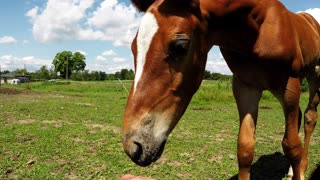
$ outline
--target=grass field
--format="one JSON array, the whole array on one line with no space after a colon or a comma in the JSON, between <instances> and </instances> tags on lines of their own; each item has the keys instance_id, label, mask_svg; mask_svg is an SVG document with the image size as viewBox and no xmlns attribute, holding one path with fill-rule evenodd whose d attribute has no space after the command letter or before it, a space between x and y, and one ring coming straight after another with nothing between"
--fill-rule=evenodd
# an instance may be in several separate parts
<instances>
[{"instance_id":1,"label":"grass field","mask_svg":"<svg viewBox=\"0 0 320 180\"><path fill-rule=\"evenodd\" d=\"M227 82L204 81L200 89L194 97L185 114L169 138L163 156L150 167L142 168L134 164L123 152L120 137L121 122L127 97L127 93L120 82L116 81L98 82L44 83L40 82L13 86L7 85L3 87L0 96L0 179L117 179L127 173L161 179L228 179L234 177L237 173L236 142L239 122L235 103L233 99L230 87ZM259 117L256 135L255 162L265 155L272 155L276 152L282 152L281 141L284 130L284 118L280 105L269 93L265 93L260 104ZM307 175L313 170L320 161L320 128L316 126L309 153L309 167ZM306 106L307 94L303 94L301 104L302 109ZM131 81L125 81L124 84L128 89L131 85ZM276 162L281 162L278 158Z\"/></svg>"}]
</instances>

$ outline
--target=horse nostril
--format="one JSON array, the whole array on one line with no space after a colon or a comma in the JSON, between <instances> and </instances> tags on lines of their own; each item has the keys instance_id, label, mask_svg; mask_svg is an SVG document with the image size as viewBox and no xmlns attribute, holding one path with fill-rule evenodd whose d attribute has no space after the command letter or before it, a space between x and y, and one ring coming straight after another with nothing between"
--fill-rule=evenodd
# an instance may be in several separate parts
<instances>
[{"instance_id":1,"label":"horse nostril","mask_svg":"<svg viewBox=\"0 0 320 180\"><path fill-rule=\"evenodd\" d=\"M138 161L143 153L143 149L141 144L138 142L135 141L133 142L135 146L134 145L135 150L134 148L133 153L131 157L134 161Z\"/></svg>"}]
</instances>

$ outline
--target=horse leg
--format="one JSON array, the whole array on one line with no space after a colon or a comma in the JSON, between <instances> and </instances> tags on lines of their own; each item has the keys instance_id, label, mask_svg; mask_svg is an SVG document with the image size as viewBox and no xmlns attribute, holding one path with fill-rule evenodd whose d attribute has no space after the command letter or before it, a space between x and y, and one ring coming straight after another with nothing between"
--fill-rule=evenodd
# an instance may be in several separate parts
<instances>
[{"instance_id":1,"label":"horse leg","mask_svg":"<svg viewBox=\"0 0 320 180\"><path fill-rule=\"evenodd\" d=\"M300 164L302 156L303 150L301 145L301 141L299 135L299 114L300 110L299 106L300 92L300 82L298 78L289 77L286 87L280 98L281 103L283 107L284 112L286 121L285 128L285 133L283 138L282 145L285 155L287 156L292 167L293 173L293 179L300 179Z\"/></svg>"},{"instance_id":2,"label":"horse leg","mask_svg":"<svg viewBox=\"0 0 320 180\"><path fill-rule=\"evenodd\" d=\"M305 133L304 144L303 154L301 162L301 168L300 172L302 177L303 177L308 165L308 153L309 145L312 133L313 133L318 118L317 107L319 103L319 93L320 81L317 76L313 76L311 77L307 77L307 78L309 85L309 102L304 114L304 129Z\"/></svg>"},{"instance_id":3,"label":"horse leg","mask_svg":"<svg viewBox=\"0 0 320 180\"><path fill-rule=\"evenodd\" d=\"M236 101L238 109L240 120L240 127L238 137L238 144L237 151L239 171L238 179L245 180L250 179L250 167L254 157L255 131L258 113L258 105L262 94L262 90L258 90L257 88L251 87L244 84L238 79L234 76L233 83L233 91Z\"/></svg>"},{"instance_id":4,"label":"horse leg","mask_svg":"<svg viewBox=\"0 0 320 180\"><path fill-rule=\"evenodd\" d=\"M299 106L299 110L298 125L298 133L300 130L301 125L302 113L301 109ZM293 172L291 164L290 166L287 174L287 180L291 180L293 176Z\"/></svg>"},{"instance_id":5,"label":"horse leg","mask_svg":"<svg viewBox=\"0 0 320 180\"><path fill-rule=\"evenodd\" d=\"M287 176L287 180L291 180L292 179L293 173L292 166L290 165ZM301 109L299 106L299 115L298 124L299 122L298 127L298 133L300 130L301 125L302 113Z\"/></svg>"}]
</instances>

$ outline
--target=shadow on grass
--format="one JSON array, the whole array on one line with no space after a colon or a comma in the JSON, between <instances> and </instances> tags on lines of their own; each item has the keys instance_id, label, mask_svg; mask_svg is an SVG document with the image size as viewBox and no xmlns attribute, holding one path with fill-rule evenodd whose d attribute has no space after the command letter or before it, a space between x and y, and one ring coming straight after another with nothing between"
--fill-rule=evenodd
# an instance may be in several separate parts
<instances>
[{"instance_id":1,"label":"shadow on grass","mask_svg":"<svg viewBox=\"0 0 320 180\"><path fill-rule=\"evenodd\" d=\"M278 152L275 153L270 155L264 155L259 158L256 162L251 165L251 169L250 178L252 180L282 180L282 178L286 177L290 165L288 159L282 153ZM238 179L238 175L236 175L229 179L230 180L236 180Z\"/></svg>"},{"instance_id":2,"label":"shadow on grass","mask_svg":"<svg viewBox=\"0 0 320 180\"><path fill-rule=\"evenodd\" d=\"M319 180L320 178L320 162L317 166L317 167L313 172L310 178L308 179L311 180Z\"/></svg>"},{"instance_id":3,"label":"shadow on grass","mask_svg":"<svg viewBox=\"0 0 320 180\"><path fill-rule=\"evenodd\" d=\"M288 159L282 153L278 152L275 153L270 155L264 155L259 158L253 165L252 163L251 170L250 179L253 180L282 180L287 175L288 171L290 165ZM320 162L309 178L309 180L320 180ZM230 180L236 180L238 179L238 175L236 175L229 179Z\"/></svg>"}]
</instances>

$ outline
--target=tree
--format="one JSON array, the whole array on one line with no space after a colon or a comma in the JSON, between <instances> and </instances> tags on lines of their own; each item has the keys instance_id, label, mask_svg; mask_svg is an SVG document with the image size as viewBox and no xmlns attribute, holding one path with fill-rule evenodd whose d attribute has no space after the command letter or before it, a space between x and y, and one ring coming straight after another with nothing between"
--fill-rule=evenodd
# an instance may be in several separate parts
<instances>
[{"instance_id":1,"label":"tree","mask_svg":"<svg viewBox=\"0 0 320 180\"><path fill-rule=\"evenodd\" d=\"M72 58L73 63L72 70L76 71L77 72L85 69L86 65L85 60L86 59L84 55L79 52L77 52L73 54L71 60Z\"/></svg>"},{"instance_id":2,"label":"tree","mask_svg":"<svg viewBox=\"0 0 320 180\"><path fill-rule=\"evenodd\" d=\"M105 72L99 71L99 79L98 80L102 81L107 79L107 74Z\"/></svg>"},{"instance_id":3,"label":"tree","mask_svg":"<svg viewBox=\"0 0 320 180\"><path fill-rule=\"evenodd\" d=\"M204 79L209 79L211 75L211 72L207 70L205 70L204 73Z\"/></svg>"},{"instance_id":4,"label":"tree","mask_svg":"<svg viewBox=\"0 0 320 180\"><path fill-rule=\"evenodd\" d=\"M134 71L130 69L131 70L125 69L121 69L120 73L119 71L114 74L114 75L116 79L127 80L133 80L134 78Z\"/></svg>"},{"instance_id":5,"label":"tree","mask_svg":"<svg viewBox=\"0 0 320 180\"><path fill-rule=\"evenodd\" d=\"M134 78L134 72L131 68L126 75L125 78L125 79L129 80L133 80Z\"/></svg>"},{"instance_id":6,"label":"tree","mask_svg":"<svg viewBox=\"0 0 320 180\"><path fill-rule=\"evenodd\" d=\"M57 74L57 73L54 69L54 67L51 67L49 70L49 75L50 75L49 79L59 79L60 78Z\"/></svg>"},{"instance_id":7,"label":"tree","mask_svg":"<svg viewBox=\"0 0 320 180\"><path fill-rule=\"evenodd\" d=\"M55 72L59 72L65 77L70 77L73 72L77 72L82 71L84 70L86 65L85 60L86 59L84 55L79 52L74 53L74 54L70 51L65 51L57 53L52 63L53 64L55 68L54 70Z\"/></svg>"},{"instance_id":8,"label":"tree","mask_svg":"<svg viewBox=\"0 0 320 180\"><path fill-rule=\"evenodd\" d=\"M50 79L49 71L45 65L44 65L40 68L41 69L36 72L39 74L39 79L43 79L47 80Z\"/></svg>"},{"instance_id":9,"label":"tree","mask_svg":"<svg viewBox=\"0 0 320 180\"><path fill-rule=\"evenodd\" d=\"M9 70L5 70L0 72L2 74L7 74L11 72Z\"/></svg>"},{"instance_id":10,"label":"tree","mask_svg":"<svg viewBox=\"0 0 320 180\"><path fill-rule=\"evenodd\" d=\"M25 70L27 69L16 69L14 72L17 74L24 75L28 75L29 73Z\"/></svg>"},{"instance_id":11,"label":"tree","mask_svg":"<svg viewBox=\"0 0 320 180\"><path fill-rule=\"evenodd\" d=\"M50 78L50 72L44 64L38 71L30 73L31 78L33 81L42 80L49 80Z\"/></svg>"}]
</instances>

